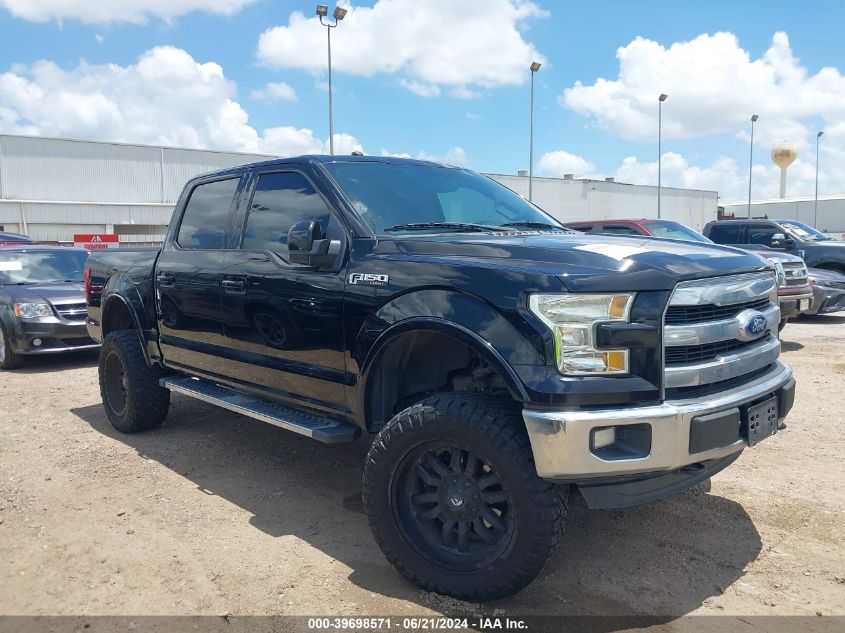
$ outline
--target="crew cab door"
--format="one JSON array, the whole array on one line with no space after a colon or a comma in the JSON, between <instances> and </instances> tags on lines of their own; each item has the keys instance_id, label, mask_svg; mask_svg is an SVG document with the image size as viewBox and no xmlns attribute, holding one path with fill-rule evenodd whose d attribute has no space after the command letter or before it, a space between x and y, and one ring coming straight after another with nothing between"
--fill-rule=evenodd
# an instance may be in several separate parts
<instances>
[{"instance_id":1,"label":"crew cab door","mask_svg":"<svg viewBox=\"0 0 845 633\"><path fill-rule=\"evenodd\" d=\"M154 276L160 344L166 364L191 370L215 374L220 371L224 339L221 317L220 277L225 249L231 239L232 223L241 176L236 176L198 181L183 197L181 217L175 216L179 225L172 228L157 261Z\"/></svg>"},{"instance_id":2,"label":"crew cab door","mask_svg":"<svg viewBox=\"0 0 845 633\"><path fill-rule=\"evenodd\" d=\"M240 228L238 248L226 252L222 273L222 305L227 354L224 373L234 382L266 391L267 395L344 413L346 379L342 320L345 277L346 230L316 187L302 171L293 168L282 170L253 173L237 223ZM341 246L335 265L323 269L291 263L288 257L288 232L295 223L309 220L317 220L323 238L340 241Z\"/></svg>"}]
</instances>

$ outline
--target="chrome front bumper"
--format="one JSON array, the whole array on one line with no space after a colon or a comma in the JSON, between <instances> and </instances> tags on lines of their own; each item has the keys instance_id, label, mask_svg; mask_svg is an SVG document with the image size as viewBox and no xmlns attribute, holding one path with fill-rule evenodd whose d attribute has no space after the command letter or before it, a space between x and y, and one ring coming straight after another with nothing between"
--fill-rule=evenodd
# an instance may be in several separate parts
<instances>
[{"instance_id":1,"label":"chrome front bumper","mask_svg":"<svg viewBox=\"0 0 845 633\"><path fill-rule=\"evenodd\" d=\"M667 401L660 405L617 409L589 410L547 410L523 409L523 415L530 440L538 476L549 479L575 481L634 474L676 470L689 465L725 457L742 450L748 445L745 439L702 452L689 453L691 422L696 417L726 412L776 393L792 382L792 369L777 360L771 370L742 386L698 399ZM591 451L591 438L594 428L649 424L651 429L650 451L643 457L615 459L602 459Z\"/></svg>"}]
</instances>

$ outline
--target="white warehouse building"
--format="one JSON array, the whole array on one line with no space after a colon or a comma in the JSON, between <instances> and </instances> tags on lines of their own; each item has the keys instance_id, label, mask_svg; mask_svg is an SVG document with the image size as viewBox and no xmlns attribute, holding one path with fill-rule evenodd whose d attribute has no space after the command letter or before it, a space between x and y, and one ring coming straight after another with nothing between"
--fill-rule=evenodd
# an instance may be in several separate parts
<instances>
[{"instance_id":1,"label":"white warehouse building","mask_svg":"<svg viewBox=\"0 0 845 633\"><path fill-rule=\"evenodd\" d=\"M817 206L815 197L808 197L755 201L751 202L750 214L752 218L781 219L793 219L812 226L825 233L840 237L845 233L845 196L819 196ZM749 212L748 201L744 202L728 203L723 204L724 212L727 217L732 215L738 218L747 218Z\"/></svg>"},{"instance_id":2,"label":"white warehouse building","mask_svg":"<svg viewBox=\"0 0 845 633\"><path fill-rule=\"evenodd\" d=\"M38 241L69 243L75 234L107 233L119 235L121 244L155 244L162 240L176 201L186 181L199 174L247 163L272 159L267 155L12 135L0 135L0 231L23 233ZM656 218L657 187L573 178L568 175L563 178L534 178L533 201L561 221L618 218ZM663 187L661 204L664 218L678 221L698 230L717 215L717 192ZM491 174L493 178L527 198L528 176Z\"/></svg>"},{"instance_id":3,"label":"white warehouse building","mask_svg":"<svg viewBox=\"0 0 845 633\"><path fill-rule=\"evenodd\" d=\"M25 233L37 241L73 242L73 234L107 233L120 235L122 243L156 243L162 240L176 201L186 181L199 174L251 162L266 160L273 156L140 145L7 135L0 135L0 224L6 232Z\"/></svg>"},{"instance_id":4,"label":"white warehouse building","mask_svg":"<svg viewBox=\"0 0 845 633\"><path fill-rule=\"evenodd\" d=\"M657 187L646 185L635 185L617 182L612 179L599 180L577 179L568 174L561 178L534 177L532 189L533 202L562 222L608 219L652 219L657 217ZM700 232L706 223L717 219L718 193L713 191L661 187L661 218L682 223ZM528 176L489 174L489 176L527 198L528 194Z\"/></svg>"}]
</instances>

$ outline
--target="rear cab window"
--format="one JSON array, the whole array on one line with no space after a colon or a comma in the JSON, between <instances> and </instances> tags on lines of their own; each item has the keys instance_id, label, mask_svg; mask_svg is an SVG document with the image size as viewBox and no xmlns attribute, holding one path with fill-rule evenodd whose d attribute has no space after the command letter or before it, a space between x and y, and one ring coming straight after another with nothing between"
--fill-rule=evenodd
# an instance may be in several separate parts
<instances>
[{"instance_id":1,"label":"rear cab window","mask_svg":"<svg viewBox=\"0 0 845 633\"><path fill-rule=\"evenodd\" d=\"M239 175L225 179L203 183L196 186L192 191L182 216L176 240L177 244L183 249L215 250L224 248L226 232L230 219L234 199L240 179Z\"/></svg>"}]
</instances>

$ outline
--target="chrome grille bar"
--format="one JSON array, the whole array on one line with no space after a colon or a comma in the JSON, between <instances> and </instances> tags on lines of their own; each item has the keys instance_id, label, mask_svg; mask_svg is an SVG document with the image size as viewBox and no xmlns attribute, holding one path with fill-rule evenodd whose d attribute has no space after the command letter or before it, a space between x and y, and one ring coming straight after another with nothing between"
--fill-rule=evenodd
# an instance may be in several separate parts
<instances>
[{"instance_id":1,"label":"chrome grille bar","mask_svg":"<svg viewBox=\"0 0 845 633\"><path fill-rule=\"evenodd\" d=\"M780 354L780 343L775 334L780 318L780 312L777 302L777 284L774 272L761 272L683 282L677 285L670 298L667 311L679 316L685 313L692 315L712 314L715 318L706 320L692 317L688 323L673 317L671 325L664 322L664 389L703 386L752 374L774 362ZM757 330L751 333L748 323L756 317ZM685 363L684 357L704 359ZM669 350L682 347L686 348L670 355ZM708 354L703 346L710 346ZM722 351L713 352L713 346Z\"/></svg>"}]
</instances>

